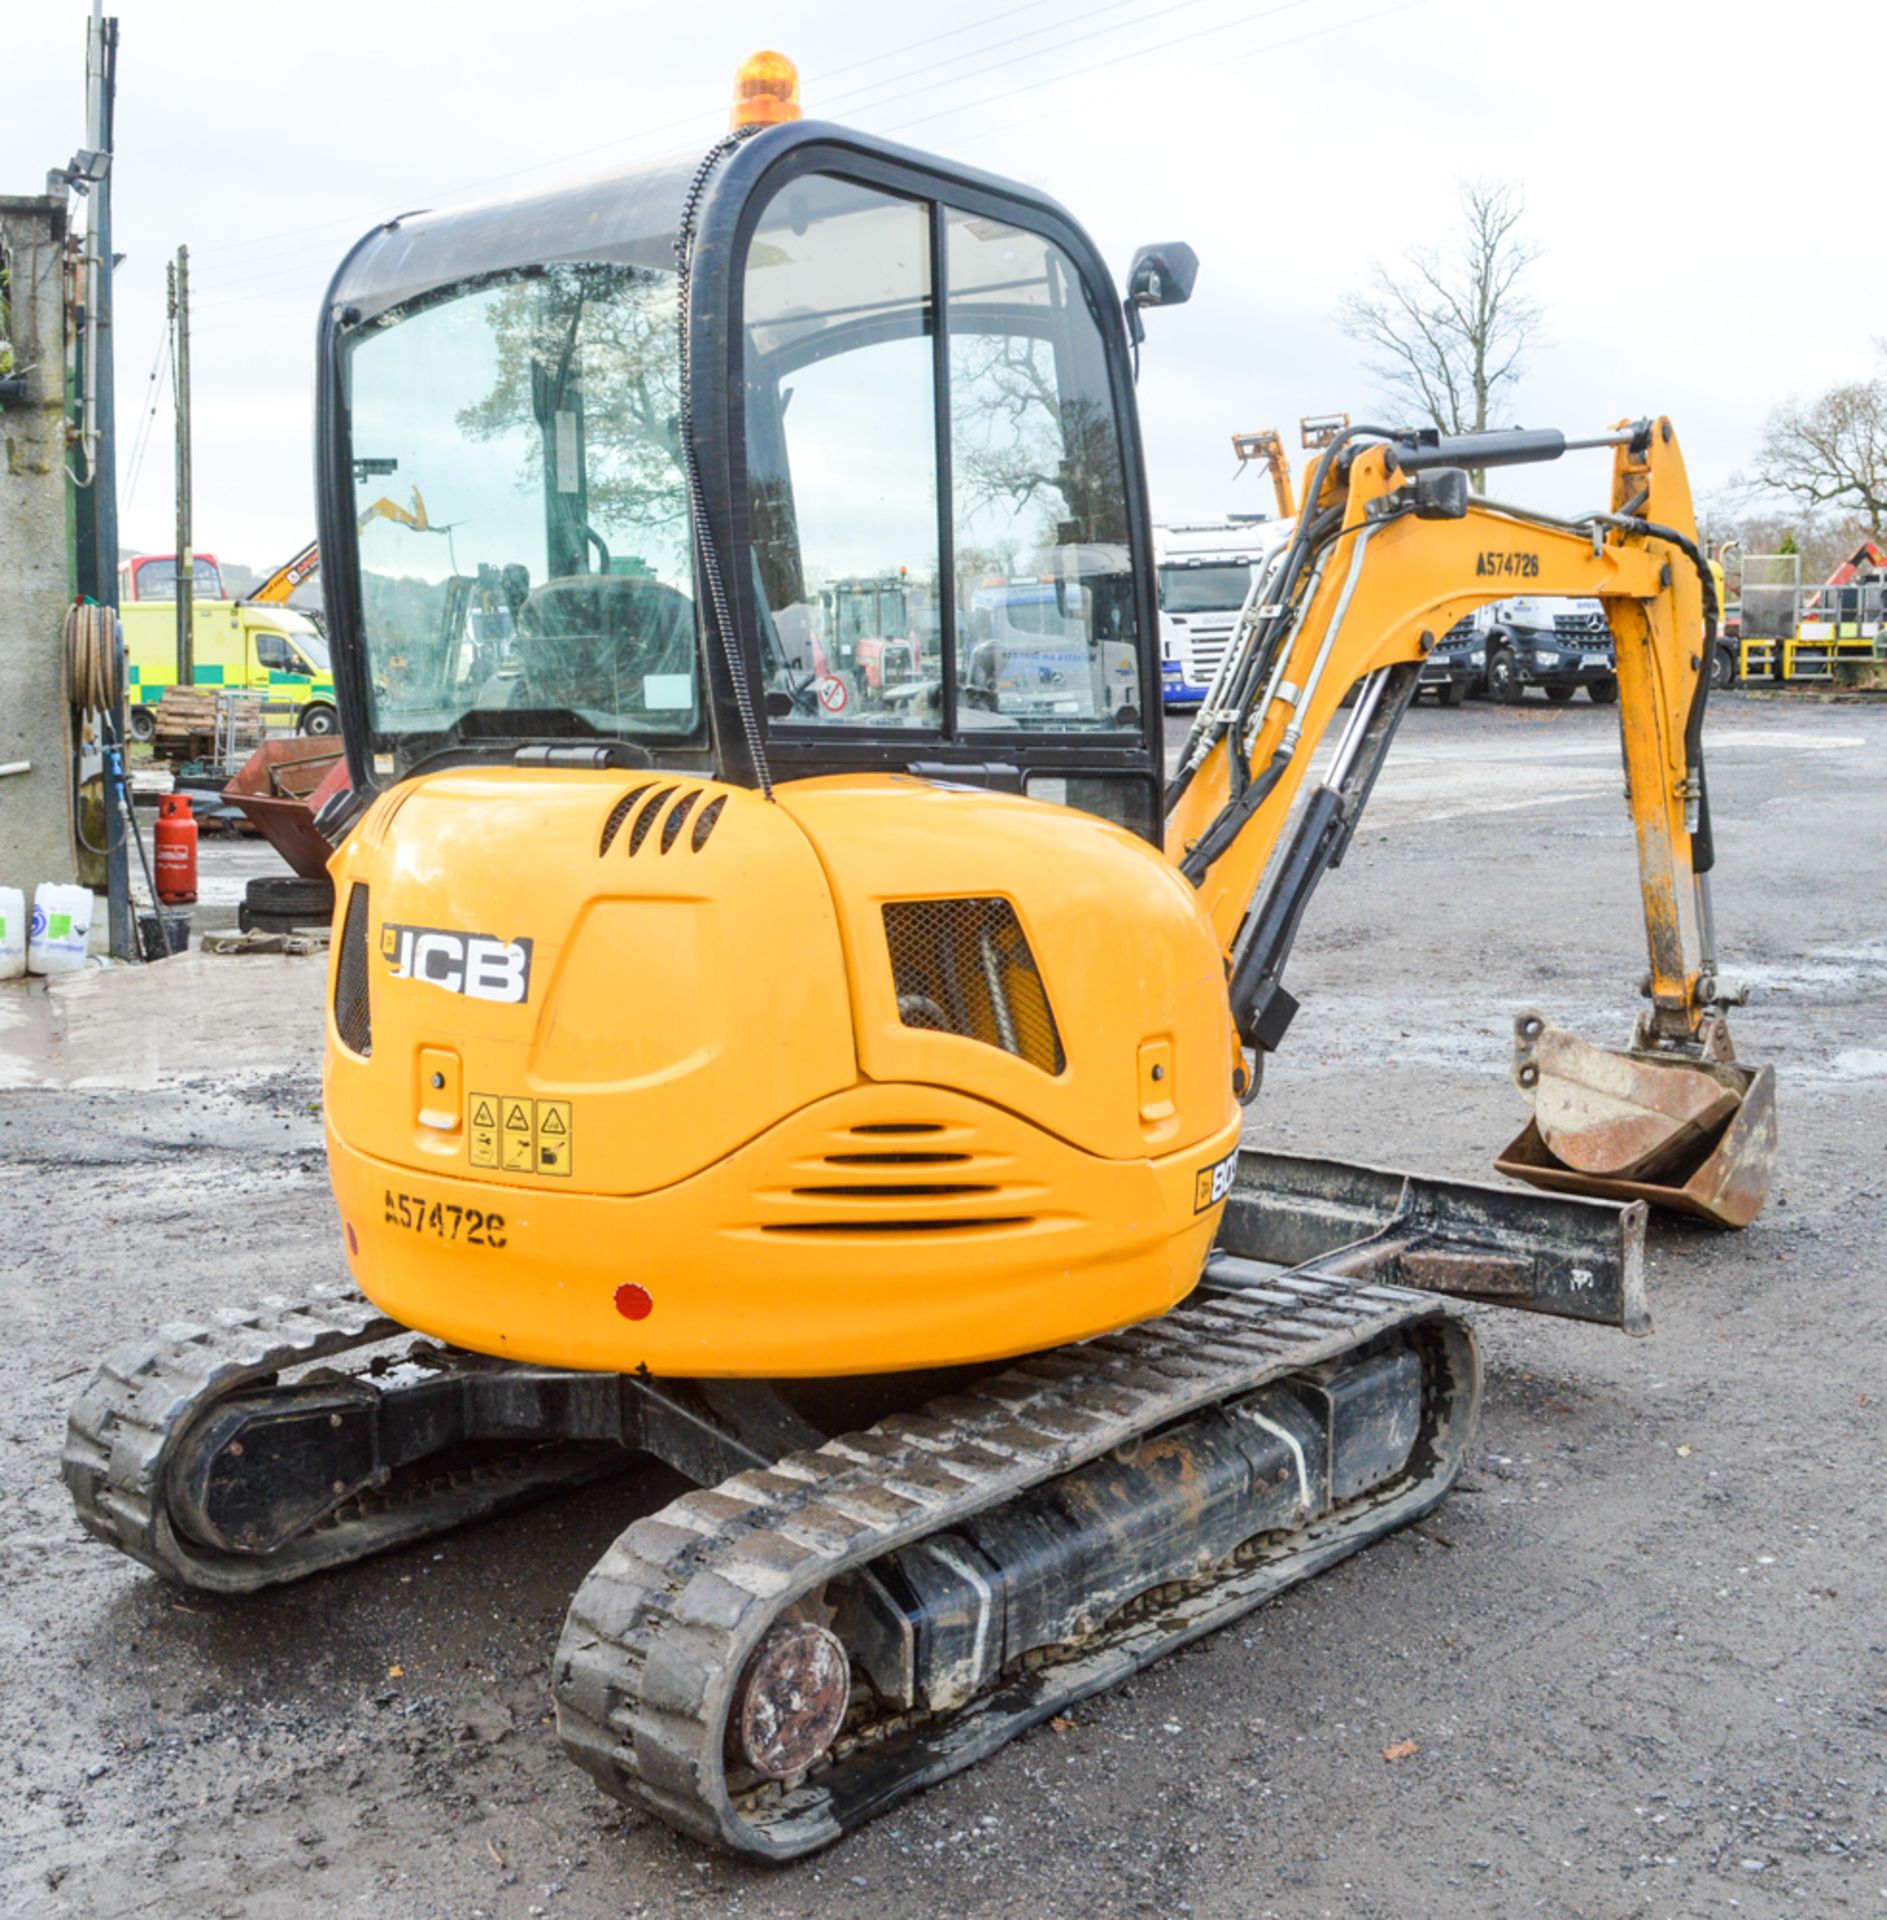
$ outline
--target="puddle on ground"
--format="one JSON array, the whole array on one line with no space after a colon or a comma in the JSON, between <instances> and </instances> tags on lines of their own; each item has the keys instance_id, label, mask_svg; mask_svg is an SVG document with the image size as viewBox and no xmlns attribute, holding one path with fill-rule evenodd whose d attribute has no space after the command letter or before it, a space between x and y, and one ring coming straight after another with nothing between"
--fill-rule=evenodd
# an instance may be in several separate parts
<instances>
[{"instance_id":1,"label":"puddle on ground","mask_svg":"<svg viewBox=\"0 0 1887 1920\"><path fill-rule=\"evenodd\" d=\"M1844 1049L1815 1077L1835 1081L1869 1080L1887 1078L1887 1049L1871 1048Z\"/></svg>"},{"instance_id":2,"label":"puddle on ground","mask_svg":"<svg viewBox=\"0 0 1887 1920\"><path fill-rule=\"evenodd\" d=\"M1887 987L1887 935L1857 943L1816 948L1800 959L1769 964L1732 958L1725 970L1730 976L1781 998L1809 991L1824 995L1830 989L1863 990L1870 987Z\"/></svg>"}]
</instances>

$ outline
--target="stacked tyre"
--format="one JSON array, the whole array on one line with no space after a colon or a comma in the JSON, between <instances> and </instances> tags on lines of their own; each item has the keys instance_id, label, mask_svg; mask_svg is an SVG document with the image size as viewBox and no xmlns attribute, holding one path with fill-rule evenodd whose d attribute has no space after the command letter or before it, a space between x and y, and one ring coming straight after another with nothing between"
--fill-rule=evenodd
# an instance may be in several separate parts
<instances>
[{"instance_id":1,"label":"stacked tyre","mask_svg":"<svg viewBox=\"0 0 1887 1920\"><path fill-rule=\"evenodd\" d=\"M238 913L238 925L243 932L288 932L328 926L332 917L334 901L333 883L328 877L270 876L249 880Z\"/></svg>"}]
</instances>

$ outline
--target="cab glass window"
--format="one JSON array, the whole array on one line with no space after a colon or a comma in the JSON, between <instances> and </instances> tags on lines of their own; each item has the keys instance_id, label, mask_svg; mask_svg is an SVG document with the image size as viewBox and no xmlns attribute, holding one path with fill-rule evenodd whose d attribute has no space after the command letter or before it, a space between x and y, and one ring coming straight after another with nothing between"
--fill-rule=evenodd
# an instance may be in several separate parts
<instances>
[{"instance_id":1,"label":"cab glass window","mask_svg":"<svg viewBox=\"0 0 1887 1920\"><path fill-rule=\"evenodd\" d=\"M431 749L451 738L633 738L675 743L695 735L699 705L689 510L677 443L676 281L665 265L566 262L500 274L380 315L350 343L354 492L371 714L378 733Z\"/></svg>"},{"instance_id":2,"label":"cab glass window","mask_svg":"<svg viewBox=\"0 0 1887 1920\"><path fill-rule=\"evenodd\" d=\"M1077 271L1054 242L991 218L951 210L946 212L947 316L959 726L1061 730L1137 727L1140 693L1123 459L1100 327Z\"/></svg>"},{"instance_id":3,"label":"cab glass window","mask_svg":"<svg viewBox=\"0 0 1887 1920\"><path fill-rule=\"evenodd\" d=\"M746 426L753 579L765 691L775 727L938 727L938 526L934 327L928 206L816 173L792 181L769 203L748 248L743 285Z\"/></svg>"},{"instance_id":4,"label":"cab glass window","mask_svg":"<svg viewBox=\"0 0 1887 1920\"><path fill-rule=\"evenodd\" d=\"M1160 604L1166 613L1178 615L1239 611L1250 587L1253 569L1248 563L1181 561L1166 562L1159 570Z\"/></svg>"}]
</instances>

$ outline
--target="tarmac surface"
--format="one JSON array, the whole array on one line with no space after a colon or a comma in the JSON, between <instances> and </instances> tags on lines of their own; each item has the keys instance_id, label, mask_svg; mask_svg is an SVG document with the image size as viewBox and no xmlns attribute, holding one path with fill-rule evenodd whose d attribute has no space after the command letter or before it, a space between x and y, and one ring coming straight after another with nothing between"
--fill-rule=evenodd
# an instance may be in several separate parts
<instances>
[{"instance_id":1,"label":"tarmac surface","mask_svg":"<svg viewBox=\"0 0 1887 1920\"><path fill-rule=\"evenodd\" d=\"M318 1120L322 962L204 957L0 993L0 1757L0 1910L11 1916L495 1916L1276 1915L1819 1916L1887 1913L1887 1523L1880 1480L1887 1395L1887 708L1730 696L1713 704L1710 735L1723 967L1754 990L1732 1023L1741 1056L1776 1065L1783 1153L1769 1210L1743 1235L1653 1222L1650 1339L1472 1308L1488 1359L1486 1414L1473 1465L1439 1512L793 1869L755 1869L710 1854L601 1796L561 1757L549 1719L548 1666L569 1593L615 1534L670 1487L635 1477L288 1590L234 1603L174 1591L79 1533L57 1473L66 1406L102 1354L153 1325L341 1275ZM1412 714L1354 849L1313 905L1290 976L1304 1007L1253 1114L1252 1141L1479 1179L1525 1113L1505 1074L1512 1014L1528 1004L1609 1045L1627 1039L1644 959L1613 712L1579 704ZM247 852L209 846L205 875L231 878Z\"/></svg>"}]
</instances>

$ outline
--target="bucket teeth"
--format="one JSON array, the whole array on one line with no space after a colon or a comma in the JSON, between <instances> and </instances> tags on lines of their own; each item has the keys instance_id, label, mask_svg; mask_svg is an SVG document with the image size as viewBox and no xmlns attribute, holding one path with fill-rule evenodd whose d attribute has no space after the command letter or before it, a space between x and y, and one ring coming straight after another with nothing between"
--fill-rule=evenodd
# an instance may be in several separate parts
<instances>
[{"instance_id":1,"label":"bucket teeth","mask_svg":"<svg viewBox=\"0 0 1887 1920\"><path fill-rule=\"evenodd\" d=\"M1546 1189L1620 1200L1643 1200L1735 1228L1749 1224L1765 1201L1773 1172L1776 1140L1772 1072L1735 1063L1724 1036L1711 1058L1697 1058L1638 1050L1618 1052L1592 1046L1529 1010L1516 1019L1513 1073L1516 1084L1533 1103L1534 1119L1495 1160L1497 1171Z\"/></svg>"}]
</instances>

